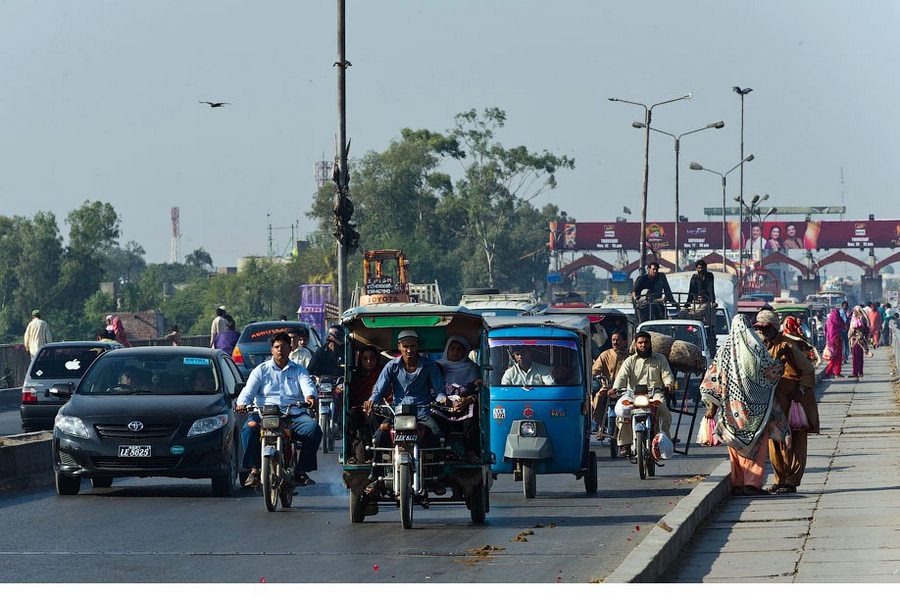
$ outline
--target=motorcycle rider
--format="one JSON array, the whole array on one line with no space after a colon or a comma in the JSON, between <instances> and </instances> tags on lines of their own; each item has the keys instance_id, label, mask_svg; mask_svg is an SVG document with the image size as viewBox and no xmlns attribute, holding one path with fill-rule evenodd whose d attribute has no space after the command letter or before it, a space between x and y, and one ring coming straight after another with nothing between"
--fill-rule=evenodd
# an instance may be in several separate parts
<instances>
[{"instance_id":1,"label":"motorcycle rider","mask_svg":"<svg viewBox=\"0 0 900 599\"><path fill-rule=\"evenodd\" d=\"M235 411L247 412L251 403L257 405L261 397L265 405L278 405L284 410L294 403L305 399L307 406L313 407L317 399L316 387L306 369L301 365L289 360L291 341L287 333L279 332L270 338L272 358L262 363L252 371L236 402ZM296 438L302 442L294 477L299 487L316 483L307 474L317 469L317 451L322 438L322 430L309 414L308 409L291 406L289 413L292 420L291 429ZM243 466L251 469L245 487L260 485L261 443L259 431L260 417L255 413L250 416L242 429L241 437L244 449Z\"/></svg>"},{"instance_id":2,"label":"motorcycle rider","mask_svg":"<svg viewBox=\"0 0 900 599\"><path fill-rule=\"evenodd\" d=\"M388 362L379 375L370 397L364 404L364 409L368 414L376 402L382 402L387 395L392 392L394 405L401 404L412 404L416 406L418 421L424 424L428 433L435 438L441 438L441 428L429 410L432 401L442 402L445 398L445 381L437 362L425 356L420 356L418 334L409 328L398 333L398 347L401 355ZM390 426L385 422L374 432L374 447L388 447L390 437ZM374 466L369 480L376 480L380 474L380 468ZM425 444L430 445L426 439Z\"/></svg>"},{"instance_id":3,"label":"motorcycle rider","mask_svg":"<svg viewBox=\"0 0 900 599\"><path fill-rule=\"evenodd\" d=\"M670 394L673 390L674 377L667 359L662 354L652 351L650 332L642 331L635 334L635 343L636 353L625 359L620 368L609 393L610 397L615 397L619 389L634 389L639 385L646 385L648 389L660 389L664 387ZM664 400L656 407L656 417L659 431L670 437L671 414ZM616 418L619 429L618 443L621 454L625 455L633 440L632 426L625 426L624 419Z\"/></svg>"},{"instance_id":4,"label":"motorcycle rider","mask_svg":"<svg viewBox=\"0 0 900 599\"><path fill-rule=\"evenodd\" d=\"M329 376L336 379L344 375L344 342L345 332L343 327L338 324L333 324L329 328L326 342L313 355L307 367L310 374L317 378L324 376ZM343 413L343 386L334 385L333 389L334 413L339 415ZM337 418L336 423L339 429L341 420Z\"/></svg>"},{"instance_id":5,"label":"motorcycle rider","mask_svg":"<svg viewBox=\"0 0 900 599\"><path fill-rule=\"evenodd\" d=\"M621 366L628 356L626 336L624 332L616 330L610 336L612 347L602 352L592 365L592 376L601 377L602 381L601 387L592 398L593 419L598 423L602 421L602 415L606 409L610 390L609 386L619 372ZM598 430L598 439L600 439L602 432Z\"/></svg>"}]
</instances>

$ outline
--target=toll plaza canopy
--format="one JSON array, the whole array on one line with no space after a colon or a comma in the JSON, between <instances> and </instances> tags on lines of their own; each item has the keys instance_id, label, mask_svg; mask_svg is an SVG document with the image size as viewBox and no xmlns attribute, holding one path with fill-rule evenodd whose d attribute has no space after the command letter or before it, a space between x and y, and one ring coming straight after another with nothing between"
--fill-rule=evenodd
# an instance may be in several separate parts
<instances>
[{"instance_id":1,"label":"toll plaza canopy","mask_svg":"<svg viewBox=\"0 0 900 599\"><path fill-rule=\"evenodd\" d=\"M886 248L900 247L900 220L806 221L802 220L745 222L741 232L739 222L726 222L726 249L771 250L775 251ZM550 222L550 250L638 250L640 243L640 222ZM678 236L679 250L721 250L723 246L722 222L685 222L679 223ZM655 251L675 249L675 222L647 222L646 241Z\"/></svg>"}]
</instances>

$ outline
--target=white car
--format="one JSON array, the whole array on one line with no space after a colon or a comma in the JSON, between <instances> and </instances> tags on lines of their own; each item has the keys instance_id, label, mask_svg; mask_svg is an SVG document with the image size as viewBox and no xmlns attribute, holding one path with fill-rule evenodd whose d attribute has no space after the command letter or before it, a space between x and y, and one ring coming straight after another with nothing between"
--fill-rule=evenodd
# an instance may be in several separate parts
<instances>
[{"instance_id":1,"label":"white car","mask_svg":"<svg viewBox=\"0 0 900 599\"><path fill-rule=\"evenodd\" d=\"M712 358L703 323L697 320L675 319L645 321L637 326L636 332L647 331L667 335L679 340L694 344L699 347L704 359L704 372L712 362Z\"/></svg>"}]
</instances>

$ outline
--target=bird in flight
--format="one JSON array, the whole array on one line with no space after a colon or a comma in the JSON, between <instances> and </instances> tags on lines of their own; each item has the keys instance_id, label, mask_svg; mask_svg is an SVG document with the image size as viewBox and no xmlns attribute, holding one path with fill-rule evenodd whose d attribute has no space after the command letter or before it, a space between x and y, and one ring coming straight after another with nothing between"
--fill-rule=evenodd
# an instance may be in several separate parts
<instances>
[{"instance_id":1,"label":"bird in flight","mask_svg":"<svg viewBox=\"0 0 900 599\"><path fill-rule=\"evenodd\" d=\"M229 105L231 103L225 102L217 102L203 101L198 102L201 103L208 104L210 107L215 108L221 107L225 105Z\"/></svg>"}]
</instances>

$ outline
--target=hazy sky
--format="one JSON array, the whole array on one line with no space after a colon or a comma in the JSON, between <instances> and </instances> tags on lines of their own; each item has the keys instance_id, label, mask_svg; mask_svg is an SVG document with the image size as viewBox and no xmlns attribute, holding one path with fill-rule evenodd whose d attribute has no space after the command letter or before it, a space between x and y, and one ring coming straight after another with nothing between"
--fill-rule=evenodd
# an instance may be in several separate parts
<instances>
[{"instance_id":1,"label":"hazy sky","mask_svg":"<svg viewBox=\"0 0 900 599\"><path fill-rule=\"evenodd\" d=\"M770 193L769 205L847 205L847 218L899 218L900 169L892 165L900 121L897 78L891 68L900 63L900 4L894 0L725 1L347 0L348 134L352 140L351 159L386 148L403 127L447 131L459 111L496 105L508 113L500 142L571 156L577 169L558 174L559 186L537 200L554 203L580 221L613 220L627 204L640 219L645 137L630 124L643 118L643 108L607 101L610 96L651 104L693 92L693 99L656 108L652 126L677 134L723 119L726 128L695 133L681 140L681 207L690 220L704 220L703 207L721 206L721 180L712 174L687 170L691 160L723 173L740 162L740 100L732 86L752 87L745 100L745 152L757 158L744 169L744 196ZM63 232L65 215L88 199L112 203L122 218L122 244L134 239L146 249L148 262L169 261L171 236L170 207L181 207L181 256L201 246L210 251L216 266L234 265L241 255L268 253L271 222L276 254L285 251L295 221L304 236L314 228L305 217L315 191L314 162L332 157L337 126L336 1L132 1L0 0L0 213L30 216L40 210L55 212ZM672 139L656 133L651 137L649 219L674 220L674 152ZM739 194L738 169L728 177L728 198ZM212 110L200 100L230 101L230 106Z\"/></svg>"}]
</instances>

